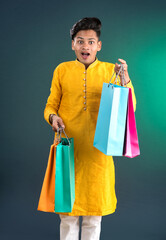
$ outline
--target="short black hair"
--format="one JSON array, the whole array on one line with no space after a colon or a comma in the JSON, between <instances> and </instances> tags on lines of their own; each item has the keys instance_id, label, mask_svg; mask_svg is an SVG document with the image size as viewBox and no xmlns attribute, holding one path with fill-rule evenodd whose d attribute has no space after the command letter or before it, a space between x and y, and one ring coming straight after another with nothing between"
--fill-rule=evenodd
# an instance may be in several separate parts
<instances>
[{"instance_id":1,"label":"short black hair","mask_svg":"<svg viewBox=\"0 0 166 240\"><path fill-rule=\"evenodd\" d=\"M100 20L98 18L92 17L88 17L84 18L80 20L74 24L70 31L70 35L73 41L75 37L78 32L82 30L94 30L96 33L99 39L101 32L101 25L102 25Z\"/></svg>"}]
</instances>

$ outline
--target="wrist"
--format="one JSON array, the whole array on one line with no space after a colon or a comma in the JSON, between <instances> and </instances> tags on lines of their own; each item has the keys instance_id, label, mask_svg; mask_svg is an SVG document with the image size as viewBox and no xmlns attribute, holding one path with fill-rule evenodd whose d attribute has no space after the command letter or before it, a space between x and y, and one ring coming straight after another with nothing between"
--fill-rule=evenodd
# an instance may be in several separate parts
<instances>
[{"instance_id":1,"label":"wrist","mask_svg":"<svg viewBox=\"0 0 166 240\"><path fill-rule=\"evenodd\" d=\"M129 81L125 84L129 84L131 80L129 78Z\"/></svg>"}]
</instances>

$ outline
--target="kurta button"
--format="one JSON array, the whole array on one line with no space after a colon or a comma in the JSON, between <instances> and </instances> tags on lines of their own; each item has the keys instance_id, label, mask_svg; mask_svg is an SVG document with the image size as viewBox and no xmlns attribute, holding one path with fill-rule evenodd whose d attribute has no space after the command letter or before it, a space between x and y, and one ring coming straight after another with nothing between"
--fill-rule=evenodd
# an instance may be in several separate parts
<instances>
[{"instance_id":1,"label":"kurta button","mask_svg":"<svg viewBox=\"0 0 166 240\"><path fill-rule=\"evenodd\" d=\"M83 92L86 92L86 90L83 90Z\"/></svg>"},{"instance_id":2,"label":"kurta button","mask_svg":"<svg viewBox=\"0 0 166 240\"><path fill-rule=\"evenodd\" d=\"M85 81L87 79L82 79Z\"/></svg>"},{"instance_id":3,"label":"kurta button","mask_svg":"<svg viewBox=\"0 0 166 240\"><path fill-rule=\"evenodd\" d=\"M86 104L86 102L83 103Z\"/></svg>"},{"instance_id":4,"label":"kurta button","mask_svg":"<svg viewBox=\"0 0 166 240\"><path fill-rule=\"evenodd\" d=\"M86 109L87 108L84 108L84 112Z\"/></svg>"},{"instance_id":5,"label":"kurta button","mask_svg":"<svg viewBox=\"0 0 166 240\"><path fill-rule=\"evenodd\" d=\"M83 85L86 86L86 84Z\"/></svg>"},{"instance_id":6,"label":"kurta button","mask_svg":"<svg viewBox=\"0 0 166 240\"><path fill-rule=\"evenodd\" d=\"M86 96L84 96L84 99L86 99Z\"/></svg>"}]
</instances>

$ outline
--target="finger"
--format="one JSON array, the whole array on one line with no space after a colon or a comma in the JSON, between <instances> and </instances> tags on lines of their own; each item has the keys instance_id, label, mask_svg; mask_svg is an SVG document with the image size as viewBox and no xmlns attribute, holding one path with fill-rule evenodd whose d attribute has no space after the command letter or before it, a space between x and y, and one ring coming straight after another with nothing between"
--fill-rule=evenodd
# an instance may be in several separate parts
<instances>
[{"instance_id":1,"label":"finger","mask_svg":"<svg viewBox=\"0 0 166 240\"><path fill-rule=\"evenodd\" d=\"M56 119L57 120L53 120L52 127L53 131L55 131L56 132L59 127L58 120Z\"/></svg>"},{"instance_id":2,"label":"finger","mask_svg":"<svg viewBox=\"0 0 166 240\"><path fill-rule=\"evenodd\" d=\"M61 118L60 118L58 122L59 127L64 128L65 128L65 126Z\"/></svg>"},{"instance_id":3,"label":"finger","mask_svg":"<svg viewBox=\"0 0 166 240\"><path fill-rule=\"evenodd\" d=\"M120 64L116 63L115 66L114 70L115 72L120 70Z\"/></svg>"},{"instance_id":4,"label":"finger","mask_svg":"<svg viewBox=\"0 0 166 240\"><path fill-rule=\"evenodd\" d=\"M119 67L120 69L120 64L116 63L115 62L115 67Z\"/></svg>"},{"instance_id":5,"label":"finger","mask_svg":"<svg viewBox=\"0 0 166 240\"><path fill-rule=\"evenodd\" d=\"M128 68L128 66L126 62L121 64L123 64L124 71L126 72Z\"/></svg>"},{"instance_id":6,"label":"finger","mask_svg":"<svg viewBox=\"0 0 166 240\"><path fill-rule=\"evenodd\" d=\"M57 132L57 128L54 126L53 125L52 130L55 132Z\"/></svg>"},{"instance_id":7,"label":"finger","mask_svg":"<svg viewBox=\"0 0 166 240\"><path fill-rule=\"evenodd\" d=\"M119 59L117 60L123 64L126 64L126 61L122 59Z\"/></svg>"}]
</instances>

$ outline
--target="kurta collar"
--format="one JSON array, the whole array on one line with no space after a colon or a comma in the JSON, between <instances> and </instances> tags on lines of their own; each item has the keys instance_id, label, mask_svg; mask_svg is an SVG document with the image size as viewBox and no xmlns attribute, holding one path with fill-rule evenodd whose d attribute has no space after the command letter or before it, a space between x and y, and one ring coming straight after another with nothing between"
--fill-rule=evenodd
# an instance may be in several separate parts
<instances>
[{"instance_id":1,"label":"kurta collar","mask_svg":"<svg viewBox=\"0 0 166 240\"><path fill-rule=\"evenodd\" d=\"M99 60L98 59L97 57L96 60L91 64L89 66L87 69L87 70L91 68L95 67ZM80 62L76 59L75 61L78 66L85 69L85 65L84 64Z\"/></svg>"}]
</instances>

